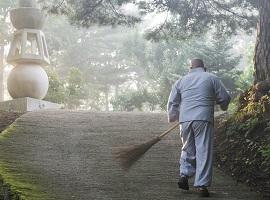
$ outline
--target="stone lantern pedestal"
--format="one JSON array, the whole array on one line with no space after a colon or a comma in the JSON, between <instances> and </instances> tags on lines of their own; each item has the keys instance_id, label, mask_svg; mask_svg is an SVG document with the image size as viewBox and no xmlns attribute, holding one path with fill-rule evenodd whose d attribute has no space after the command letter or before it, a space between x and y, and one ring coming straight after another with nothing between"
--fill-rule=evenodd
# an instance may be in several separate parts
<instances>
[{"instance_id":1,"label":"stone lantern pedestal","mask_svg":"<svg viewBox=\"0 0 270 200\"><path fill-rule=\"evenodd\" d=\"M26 97L25 98L21 98L15 99L9 101L5 101L0 103L0 109L1 111L14 112L22 113L40 110L47 109L61 109L62 107L62 105L50 102L32 98Z\"/></svg>"},{"instance_id":2,"label":"stone lantern pedestal","mask_svg":"<svg viewBox=\"0 0 270 200\"><path fill-rule=\"evenodd\" d=\"M43 101L42 100L47 94L49 83L48 77L43 67L50 64L49 56L45 36L42 30L46 17L42 11L38 8L35 0L18 0L18 6L20 7L10 10L10 18L13 25L16 29L13 35L13 38L10 46L10 50L6 61L14 66L9 75L7 83L9 94L15 100L1 103L0 110L14 111L18 112L30 111L49 108L59 108L61 105L51 103Z\"/></svg>"}]
</instances>

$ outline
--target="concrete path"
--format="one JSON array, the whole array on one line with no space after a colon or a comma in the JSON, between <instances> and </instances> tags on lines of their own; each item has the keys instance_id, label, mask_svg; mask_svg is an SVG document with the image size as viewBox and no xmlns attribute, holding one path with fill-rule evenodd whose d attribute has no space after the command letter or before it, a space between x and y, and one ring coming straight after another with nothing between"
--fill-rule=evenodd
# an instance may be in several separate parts
<instances>
[{"instance_id":1,"label":"concrete path","mask_svg":"<svg viewBox=\"0 0 270 200\"><path fill-rule=\"evenodd\" d=\"M173 200L181 199L186 200L199 199L193 188L190 192L182 192L177 188L178 166L178 161L180 146L178 131L174 132L154 147L127 173L122 172L117 163L112 159L111 148L115 146L140 143L152 138L168 128L167 120L165 114L121 113L103 113L60 111L42 111L25 114L14 123L10 128L0 135L0 173L6 181L10 183L14 189L20 192L26 200L48 200L52 199L59 200ZM214 181L211 191L212 199L243 199L256 200L261 198L255 193L250 192L248 187L238 184L218 170L215 170Z\"/></svg>"}]
</instances>

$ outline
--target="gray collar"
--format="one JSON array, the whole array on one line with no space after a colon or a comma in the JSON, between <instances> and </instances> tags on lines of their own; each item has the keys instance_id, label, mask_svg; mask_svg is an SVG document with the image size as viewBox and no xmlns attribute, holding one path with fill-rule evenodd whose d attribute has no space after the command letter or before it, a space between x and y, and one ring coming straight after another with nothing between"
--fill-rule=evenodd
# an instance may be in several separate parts
<instances>
[{"instance_id":1,"label":"gray collar","mask_svg":"<svg viewBox=\"0 0 270 200\"><path fill-rule=\"evenodd\" d=\"M190 68L189 73L198 72L204 72L205 71L204 68L200 67L196 67L198 68L192 68L194 69Z\"/></svg>"}]
</instances>

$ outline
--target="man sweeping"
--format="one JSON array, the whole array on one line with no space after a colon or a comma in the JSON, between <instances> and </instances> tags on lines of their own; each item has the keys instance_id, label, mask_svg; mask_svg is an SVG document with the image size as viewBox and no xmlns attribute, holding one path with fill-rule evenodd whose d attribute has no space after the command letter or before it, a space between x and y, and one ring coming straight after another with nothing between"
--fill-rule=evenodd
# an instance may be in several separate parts
<instances>
[{"instance_id":1,"label":"man sweeping","mask_svg":"<svg viewBox=\"0 0 270 200\"><path fill-rule=\"evenodd\" d=\"M213 164L213 154L214 108L215 104L219 104L222 110L227 110L229 104L231 99L225 88L219 78L212 74L207 72L203 62L201 59L193 59L191 62L191 67L189 73L174 84L168 102L168 118L169 122L180 122L180 134L183 145L180 160L180 176L178 184L180 189L189 190L188 178L195 176L195 180L194 185L198 190L201 197L208 197L209 193L207 188L211 185Z\"/></svg>"}]
</instances>

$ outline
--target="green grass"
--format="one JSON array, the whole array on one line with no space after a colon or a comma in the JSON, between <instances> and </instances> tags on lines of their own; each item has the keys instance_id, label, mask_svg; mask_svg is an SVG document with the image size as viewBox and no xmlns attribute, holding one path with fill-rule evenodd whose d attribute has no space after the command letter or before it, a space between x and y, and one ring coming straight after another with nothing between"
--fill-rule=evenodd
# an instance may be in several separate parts
<instances>
[{"instance_id":1,"label":"green grass","mask_svg":"<svg viewBox=\"0 0 270 200\"><path fill-rule=\"evenodd\" d=\"M9 164L3 163L5 162L0 162L0 173L3 180L6 185L9 185L10 189L21 197L21 199L30 200L48 200L49 198L47 194L43 192L42 191L40 187L32 183L30 179L28 179L21 174L20 175L20 170L16 170L14 167L10 167Z\"/></svg>"},{"instance_id":2,"label":"green grass","mask_svg":"<svg viewBox=\"0 0 270 200\"><path fill-rule=\"evenodd\" d=\"M12 200L46 200L50 199L46 193L42 192L42 191L41 187L36 184L33 184L30 178L23 175L22 174L20 170L24 168L21 166L17 167L11 164L12 158L5 158L5 156L0 153L0 180L2 183L2 189L0 184L0 195L4 195L2 194L1 193L1 189L3 194L4 190L4 189L8 189L11 193L10 197L11 195ZM3 141L7 139L16 131L16 127L15 123L11 124L7 129L0 133L0 141Z\"/></svg>"},{"instance_id":3,"label":"green grass","mask_svg":"<svg viewBox=\"0 0 270 200\"><path fill-rule=\"evenodd\" d=\"M3 140L7 138L14 132L15 132L16 128L14 124L15 123L12 124L6 129L0 133L0 140Z\"/></svg>"}]
</instances>

